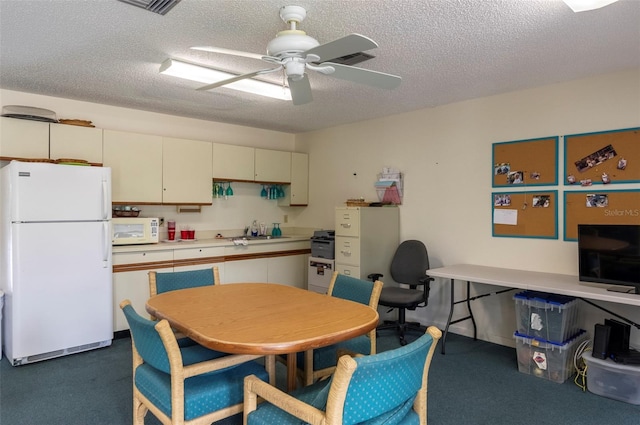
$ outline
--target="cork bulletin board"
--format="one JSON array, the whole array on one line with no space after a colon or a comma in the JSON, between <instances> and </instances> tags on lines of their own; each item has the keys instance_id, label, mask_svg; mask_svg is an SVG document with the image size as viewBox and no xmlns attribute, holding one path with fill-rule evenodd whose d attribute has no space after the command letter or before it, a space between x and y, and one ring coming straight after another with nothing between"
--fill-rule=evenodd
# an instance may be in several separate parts
<instances>
[{"instance_id":1,"label":"cork bulletin board","mask_svg":"<svg viewBox=\"0 0 640 425\"><path fill-rule=\"evenodd\" d=\"M564 241L577 241L577 224L640 224L640 189L631 189L629 190L594 190L564 191Z\"/></svg>"},{"instance_id":2,"label":"cork bulletin board","mask_svg":"<svg viewBox=\"0 0 640 425\"><path fill-rule=\"evenodd\" d=\"M509 187L513 189L517 187L547 185L558 185L558 154L559 136L545 138L493 143L493 187Z\"/></svg>"},{"instance_id":3,"label":"cork bulletin board","mask_svg":"<svg viewBox=\"0 0 640 425\"><path fill-rule=\"evenodd\" d=\"M514 237L558 239L558 190L551 191L529 192L494 192L491 199L493 207L492 232L493 237Z\"/></svg>"},{"instance_id":4,"label":"cork bulletin board","mask_svg":"<svg viewBox=\"0 0 640 425\"><path fill-rule=\"evenodd\" d=\"M640 182L640 128L631 128L593 133L566 135L564 139L565 161L565 174L564 179L565 185L575 185L588 186L600 184L608 184Z\"/></svg>"}]
</instances>

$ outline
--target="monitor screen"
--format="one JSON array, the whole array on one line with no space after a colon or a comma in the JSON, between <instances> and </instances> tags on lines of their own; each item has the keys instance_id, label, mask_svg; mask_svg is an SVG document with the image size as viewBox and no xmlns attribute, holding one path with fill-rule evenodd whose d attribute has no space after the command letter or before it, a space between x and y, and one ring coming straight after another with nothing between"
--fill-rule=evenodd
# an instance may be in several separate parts
<instances>
[{"instance_id":1,"label":"monitor screen","mask_svg":"<svg viewBox=\"0 0 640 425\"><path fill-rule=\"evenodd\" d=\"M640 225L588 224L578 224L579 279L583 281L627 286L635 288L635 293L640 293Z\"/></svg>"}]
</instances>

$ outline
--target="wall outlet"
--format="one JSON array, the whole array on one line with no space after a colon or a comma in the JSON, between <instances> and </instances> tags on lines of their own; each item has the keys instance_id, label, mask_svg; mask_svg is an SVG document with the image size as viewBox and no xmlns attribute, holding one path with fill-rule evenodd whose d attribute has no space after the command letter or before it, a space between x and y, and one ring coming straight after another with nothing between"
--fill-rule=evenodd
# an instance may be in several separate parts
<instances>
[{"instance_id":1,"label":"wall outlet","mask_svg":"<svg viewBox=\"0 0 640 425\"><path fill-rule=\"evenodd\" d=\"M163 226L165 221L164 217L159 217L159 226Z\"/></svg>"},{"instance_id":2,"label":"wall outlet","mask_svg":"<svg viewBox=\"0 0 640 425\"><path fill-rule=\"evenodd\" d=\"M283 223L288 223L288 216L286 213L283 217Z\"/></svg>"}]
</instances>

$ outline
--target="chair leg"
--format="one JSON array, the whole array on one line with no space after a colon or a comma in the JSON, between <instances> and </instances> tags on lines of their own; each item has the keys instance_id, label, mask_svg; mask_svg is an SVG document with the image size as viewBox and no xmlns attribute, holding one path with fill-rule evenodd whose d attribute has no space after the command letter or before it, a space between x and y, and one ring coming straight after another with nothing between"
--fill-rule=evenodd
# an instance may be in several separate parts
<instances>
[{"instance_id":1,"label":"chair leg","mask_svg":"<svg viewBox=\"0 0 640 425\"><path fill-rule=\"evenodd\" d=\"M378 330L391 329L395 329L398 335L400 344L405 346L407 343L405 339L405 333L410 330L424 331L425 328L418 322L406 322L406 309L402 308L398 308L398 320L394 321L386 321L381 325L377 327Z\"/></svg>"}]
</instances>

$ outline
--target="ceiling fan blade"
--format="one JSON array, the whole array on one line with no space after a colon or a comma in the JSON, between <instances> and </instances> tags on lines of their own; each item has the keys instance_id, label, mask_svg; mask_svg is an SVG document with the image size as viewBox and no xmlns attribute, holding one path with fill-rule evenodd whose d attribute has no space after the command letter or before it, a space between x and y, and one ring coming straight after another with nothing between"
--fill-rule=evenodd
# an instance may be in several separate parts
<instances>
[{"instance_id":1,"label":"ceiling fan blade","mask_svg":"<svg viewBox=\"0 0 640 425\"><path fill-rule=\"evenodd\" d=\"M328 75L341 79L384 89L395 89L400 85L402 78L398 76L356 67L328 62L325 62L321 65L333 67L336 71L332 72L322 72Z\"/></svg>"},{"instance_id":2,"label":"ceiling fan blade","mask_svg":"<svg viewBox=\"0 0 640 425\"><path fill-rule=\"evenodd\" d=\"M294 105L300 105L308 103L313 100L312 93L308 77L304 74L303 78L297 81L293 80L290 76L288 79L289 87Z\"/></svg>"},{"instance_id":3,"label":"ceiling fan blade","mask_svg":"<svg viewBox=\"0 0 640 425\"><path fill-rule=\"evenodd\" d=\"M216 53L251 58L261 60L264 55L241 51L217 47L207 46L195 46L190 49Z\"/></svg>"},{"instance_id":4,"label":"ceiling fan blade","mask_svg":"<svg viewBox=\"0 0 640 425\"><path fill-rule=\"evenodd\" d=\"M362 35L354 33L330 42L318 46L310 49L305 52L306 55L313 54L317 55L320 59L318 62L326 61L379 47L377 43L371 39Z\"/></svg>"},{"instance_id":5,"label":"ceiling fan blade","mask_svg":"<svg viewBox=\"0 0 640 425\"><path fill-rule=\"evenodd\" d=\"M198 91L205 91L209 90L226 85L230 84L237 81L253 77L259 75L265 74L277 71L283 68L281 66L276 68L272 68L260 70L236 76L213 83L197 88Z\"/></svg>"}]
</instances>

